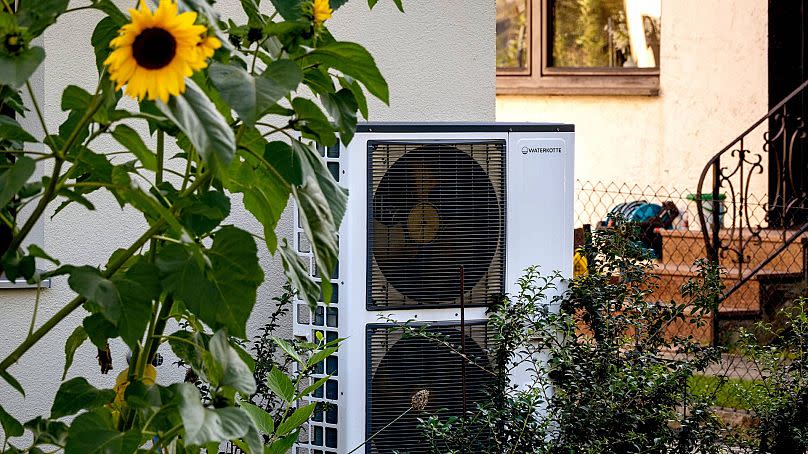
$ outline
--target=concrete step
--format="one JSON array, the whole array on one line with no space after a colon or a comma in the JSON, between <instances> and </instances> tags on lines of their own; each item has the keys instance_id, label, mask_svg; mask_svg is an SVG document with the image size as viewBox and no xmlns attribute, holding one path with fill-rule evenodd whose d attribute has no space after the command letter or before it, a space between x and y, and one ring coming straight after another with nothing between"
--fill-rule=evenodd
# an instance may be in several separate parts
<instances>
[{"instance_id":1,"label":"concrete step","mask_svg":"<svg viewBox=\"0 0 808 454\"><path fill-rule=\"evenodd\" d=\"M745 258L743 263L739 264L737 255L730 252L720 258L721 264L725 268L737 270L737 275L741 275L745 272L757 266L784 243L783 231L766 230L760 231L760 239L755 238L751 239L748 231L744 231L742 238L737 230L721 229L721 237L723 241L730 242L740 250L739 244L744 244ZM703 235L701 231L688 230L659 230L662 240L662 259L667 264L691 266L694 261L707 256ZM803 271L804 262L802 241L798 240L791 244L780 254L764 267L763 271L782 273L798 273ZM787 232L785 238L791 237L792 233ZM808 233L802 239L808 238Z\"/></svg>"}]
</instances>

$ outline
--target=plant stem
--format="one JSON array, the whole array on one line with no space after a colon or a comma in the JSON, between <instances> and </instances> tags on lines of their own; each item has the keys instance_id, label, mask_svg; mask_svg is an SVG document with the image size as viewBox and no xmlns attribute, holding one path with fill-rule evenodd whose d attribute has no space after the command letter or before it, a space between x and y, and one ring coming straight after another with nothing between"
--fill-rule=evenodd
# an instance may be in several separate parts
<instances>
[{"instance_id":1,"label":"plant stem","mask_svg":"<svg viewBox=\"0 0 808 454\"><path fill-rule=\"evenodd\" d=\"M163 182L164 152L164 146L165 134L163 130L159 130L157 136L157 169L155 179L155 186L159 186Z\"/></svg>"},{"instance_id":2,"label":"plant stem","mask_svg":"<svg viewBox=\"0 0 808 454\"><path fill-rule=\"evenodd\" d=\"M144 349L145 355L139 366L139 372L144 372L146 365L150 364L160 344L159 339L162 335L164 331L172 310L174 302L173 296L169 294L165 299L161 307L154 324L151 327Z\"/></svg>"},{"instance_id":3,"label":"plant stem","mask_svg":"<svg viewBox=\"0 0 808 454\"><path fill-rule=\"evenodd\" d=\"M97 89L90 106L80 120L76 128L72 131L61 150L56 153L54 167L50 181L39 202L26 222L17 234L12 239L7 249L9 251L15 251L30 232L45 210L56 193L62 166L65 161L65 156L72 147L77 139L81 131L91 119L100 106L99 98L100 84L98 89ZM40 117L40 118L45 129L44 119ZM30 95L34 96L32 90ZM38 105L34 103L35 107Z\"/></svg>"},{"instance_id":4,"label":"plant stem","mask_svg":"<svg viewBox=\"0 0 808 454\"><path fill-rule=\"evenodd\" d=\"M87 300L81 296L77 296L56 313L41 326L32 333L14 350L0 363L0 372L5 372L8 368L19 360L27 351L60 322L84 303ZM148 240L151 236L155 234L166 225L166 220L160 219L146 232L133 243L124 253L119 255L113 260L102 274L103 277L107 278L111 276L121 268L131 256L135 254Z\"/></svg>"},{"instance_id":5,"label":"plant stem","mask_svg":"<svg viewBox=\"0 0 808 454\"><path fill-rule=\"evenodd\" d=\"M389 423L373 434L359 445L355 447L355 448L348 452L348 454L352 454L360 448L369 442L375 437L399 420L411 411L413 407L410 407L402 413Z\"/></svg>"},{"instance_id":6,"label":"plant stem","mask_svg":"<svg viewBox=\"0 0 808 454\"><path fill-rule=\"evenodd\" d=\"M40 107L33 90L29 81L26 81L26 86L37 116L46 138L50 139L52 150L55 152L57 148L50 137L46 123Z\"/></svg>"},{"instance_id":7,"label":"plant stem","mask_svg":"<svg viewBox=\"0 0 808 454\"><path fill-rule=\"evenodd\" d=\"M37 283L36 292L35 303L32 316L30 325L27 337L30 337L33 331L35 325L38 309L40 303L41 289L41 282Z\"/></svg>"}]
</instances>

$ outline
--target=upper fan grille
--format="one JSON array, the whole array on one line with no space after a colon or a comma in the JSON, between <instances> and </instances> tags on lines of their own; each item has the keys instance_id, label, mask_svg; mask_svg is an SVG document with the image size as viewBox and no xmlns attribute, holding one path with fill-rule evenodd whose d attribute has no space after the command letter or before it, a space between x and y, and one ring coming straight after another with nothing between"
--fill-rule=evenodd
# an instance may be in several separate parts
<instances>
[{"instance_id":1,"label":"upper fan grille","mask_svg":"<svg viewBox=\"0 0 808 454\"><path fill-rule=\"evenodd\" d=\"M368 309L457 306L460 298L460 268L463 266L465 302L470 306L486 305L503 293L504 271L505 141L422 142L369 142L368 246L370 273L368 299Z\"/></svg>"}]
</instances>

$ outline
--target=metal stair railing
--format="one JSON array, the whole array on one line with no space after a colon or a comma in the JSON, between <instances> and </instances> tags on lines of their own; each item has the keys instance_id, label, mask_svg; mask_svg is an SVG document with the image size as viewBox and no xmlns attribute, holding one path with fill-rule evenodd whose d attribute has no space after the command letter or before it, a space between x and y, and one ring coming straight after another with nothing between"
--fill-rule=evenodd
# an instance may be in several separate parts
<instances>
[{"instance_id":1,"label":"metal stair railing","mask_svg":"<svg viewBox=\"0 0 808 454\"><path fill-rule=\"evenodd\" d=\"M758 264L740 275L736 283L724 292L719 302L729 297L756 275L808 231L808 197L805 192L805 187L795 187L794 172L807 172L799 166L802 158L796 154L808 149L808 143L804 141L808 135L804 117L789 112L789 103L804 92L808 96L808 79L798 87L708 161L700 175L696 195L697 210L708 258L717 263L728 255L743 271L743 265L751 262L748 248L761 245L764 227L753 222L750 213L750 187L754 177L762 174L775 180L766 182L770 192L768 202L764 208L766 212L767 230L777 230L781 238L782 244ZM750 137L765 121L769 121L769 128L763 135L762 152L753 152L749 149ZM732 224L724 229L721 224L724 209ZM713 318L714 342L716 341L718 313L717 309ZM771 152L767 165L776 167L765 172L763 157ZM705 184L711 174L711 187L706 191Z\"/></svg>"},{"instance_id":2,"label":"metal stair railing","mask_svg":"<svg viewBox=\"0 0 808 454\"><path fill-rule=\"evenodd\" d=\"M808 231L808 222L796 217L801 222L787 222L791 217L789 213L807 209L808 198L802 190L788 186L794 184L791 175L795 153L801 152L802 148L795 145L808 136L808 131L801 111L796 114L789 112L788 103L807 90L808 84L806 80L762 117L709 160L702 171L696 192L696 208L708 257L716 262L730 254L736 264L750 263L749 248L760 244L763 227L752 222L749 205L750 183L755 175L764 174L763 156L777 147L780 153L774 174L769 168L768 175L774 175L777 180L767 186L778 191L765 207L767 222L775 213L779 220L776 229L781 232L782 244L756 266L741 275L736 283L724 292L721 301L729 297ZM769 120L773 127L765 132L762 152L753 152L747 147L748 139L760 125ZM722 219L725 210L732 224L722 229ZM708 175L712 175L712 184L708 193L704 191ZM705 206L709 212L710 220L705 213ZM723 198L727 200L729 207L725 205Z\"/></svg>"}]
</instances>

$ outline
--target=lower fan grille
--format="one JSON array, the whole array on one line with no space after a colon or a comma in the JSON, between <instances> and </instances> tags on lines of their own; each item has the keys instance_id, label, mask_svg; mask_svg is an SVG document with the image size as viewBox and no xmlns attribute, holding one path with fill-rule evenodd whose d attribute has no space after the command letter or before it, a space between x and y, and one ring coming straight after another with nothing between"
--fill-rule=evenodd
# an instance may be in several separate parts
<instances>
[{"instance_id":1,"label":"lower fan grille","mask_svg":"<svg viewBox=\"0 0 808 454\"><path fill-rule=\"evenodd\" d=\"M376 434L366 447L366 453L380 454L399 453L428 453L429 449L418 420L436 414L442 419L462 416L464 383L462 368L460 323L421 325L430 338L407 335L402 328L391 325L367 325L368 354L367 409L366 438ZM492 340L485 321L465 324L465 351L468 358L465 369L465 396L468 411L474 411L477 403L483 401L494 383L493 366L489 354L492 347ZM426 404L423 410L412 408L425 399Z\"/></svg>"}]
</instances>

